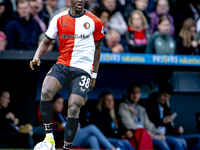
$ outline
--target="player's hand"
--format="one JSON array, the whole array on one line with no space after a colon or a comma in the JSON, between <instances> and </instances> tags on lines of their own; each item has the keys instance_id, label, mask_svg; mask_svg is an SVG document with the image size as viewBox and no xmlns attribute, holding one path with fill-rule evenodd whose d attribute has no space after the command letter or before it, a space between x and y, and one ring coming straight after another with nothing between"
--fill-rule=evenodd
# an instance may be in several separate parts
<instances>
[{"instance_id":1,"label":"player's hand","mask_svg":"<svg viewBox=\"0 0 200 150\"><path fill-rule=\"evenodd\" d=\"M96 80L97 79L91 79L90 88L89 86L89 91L90 91L94 88Z\"/></svg>"},{"instance_id":2,"label":"player's hand","mask_svg":"<svg viewBox=\"0 0 200 150\"><path fill-rule=\"evenodd\" d=\"M41 62L39 58L35 58L31 61L30 62L30 67L33 71L34 69L33 65L38 64L36 65L40 66Z\"/></svg>"}]
</instances>

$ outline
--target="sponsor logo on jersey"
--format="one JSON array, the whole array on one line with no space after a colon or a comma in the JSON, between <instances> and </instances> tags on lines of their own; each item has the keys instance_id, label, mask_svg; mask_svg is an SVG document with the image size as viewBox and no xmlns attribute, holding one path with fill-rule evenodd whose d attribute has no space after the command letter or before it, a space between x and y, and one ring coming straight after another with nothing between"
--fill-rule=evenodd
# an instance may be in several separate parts
<instances>
[{"instance_id":1,"label":"sponsor logo on jersey","mask_svg":"<svg viewBox=\"0 0 200 150\"><path fill-rule=\"evenodd\" d=\"M62 25L64 27L68 24L66 23L64 24L63 22Z\"/></svg>"},{"instance_id":2,"label":"sponsor logo on jersey","mask_svg":"<svg viewBox=\"0 0 200 150\"><path fill-rule=\"evenodd\" d=\"M69 34L71 35L62 34L60 38L69 39L88 39L90 35L87 35L87 36L84 34L79 35L77 34L73 35Z\"/></svg>"},{"instance_id":3,"label":"sponsor logo on jersey","mask_svg":"<svg viewBox=\"0 0 200 150\"><path fill-rule=\"evenodd\" d=\"M87 22L85 23L84 24L84 28L89 29L90 28L90 24Z\"/></svg>"}]
</instances>

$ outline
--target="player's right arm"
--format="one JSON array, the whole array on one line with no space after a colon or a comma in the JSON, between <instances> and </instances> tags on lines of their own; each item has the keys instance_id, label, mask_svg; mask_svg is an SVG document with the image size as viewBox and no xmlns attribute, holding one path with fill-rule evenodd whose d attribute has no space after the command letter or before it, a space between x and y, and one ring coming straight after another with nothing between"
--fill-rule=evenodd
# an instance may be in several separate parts
<instances>
[{"instance_id":1,"label":"player's right arm","mask_svg":"<svg viewBox=\"0 0 200 150\"><path fill-rule=\"evenodd\" d=\"M58 15L56 16L52 19L48 28L46 32L45 33L45 37L41 43L40 44L34 56L32 61L30 61L30 67L33 71L34 69L33 65L37 64L39 66L41 62L40 59L42 56L47 50L53 39L54 40L56 38L58 30L57 27L57 23Z\"/></svg>"},{"instance_id":2,"label":"player's right arm","mask_svg":"<svg viewBox=\"0 0 200 150\"><path fill-rule=\"evenodd\" d=\"M34 67L33 67L36 63L39 67L41 62L40 59L42 55L44 55L52 41L52 39L49 39L45 37L41 43L40 44L34 56L32 61L30 61L30 67L33 71L34 69Z\"/></svg>"}]
</instances>

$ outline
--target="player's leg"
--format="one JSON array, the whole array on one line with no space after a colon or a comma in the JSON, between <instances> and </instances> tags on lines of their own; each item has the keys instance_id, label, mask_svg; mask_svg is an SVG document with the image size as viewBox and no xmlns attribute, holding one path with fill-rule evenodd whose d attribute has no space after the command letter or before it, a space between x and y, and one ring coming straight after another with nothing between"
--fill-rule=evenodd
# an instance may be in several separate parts
<instances>
[{"instance_id":1,"label":"player's leg","mask_svg":"<svg viewBox=\"0 0 200 150\"><path fill-rule=\"evenodd\" d=\"M42 120L45 127L45 132L48 133L52 133L52 122L53 112L52 101L53 97L62 87L62 86L58 80L55 77L51 76L46 76L43 83L41 94L41 98L40 105Z\"/></svg>"},{"instance_id":2,"label":"player's leg","mask_svg":"<svg viewBox=\"0 0 200 150\"><path fill-rule=\"evenodd\" d=\"M89 91L90 80L91 76L86 72L80 69L70 67L72 68L70 69L73 73L72 78L71 76L71 81L69 85L69 91L70 95L68 103L68 118L67 123L65 129L64 141L64 145L63 148L65 149L69 149L71 146L76 133L79 121L79 116L80 108L84 101L86 96Z\"/></svg>"},{"instance_id":3,"label":"player's leg","mask_svg":"<svg viewBox=\"0 0 200 150\"><path fill-rule=\"evenodd\" d=\"M75 136L78 126L79 120L79 116L80 108L83 102L84 102L84 98L78 95L72 94L71 94L69 98L68 105L68 118L67 123L65 128L64 143L64 147L62 148L67 149L69 149L71 146Z\"/></svg>"},{"instance_id":4,"label":"player's leg","mask_svg":"<svg viewBox=\"0 0 200 150\"><path fill-rule=\"evenodd\" d=\"M67 80L67 78L63 72L63 66L59 64L55 64L47 74L43 82L43 84L41 94L40 108L41 110L42 120L45 127L45 130L46 134L50 133L51 138L53 138L52 129L52 121L53 113L52 100L55 94L60 90L61 90L64 84Z\"/></svg>"}]
</instances>

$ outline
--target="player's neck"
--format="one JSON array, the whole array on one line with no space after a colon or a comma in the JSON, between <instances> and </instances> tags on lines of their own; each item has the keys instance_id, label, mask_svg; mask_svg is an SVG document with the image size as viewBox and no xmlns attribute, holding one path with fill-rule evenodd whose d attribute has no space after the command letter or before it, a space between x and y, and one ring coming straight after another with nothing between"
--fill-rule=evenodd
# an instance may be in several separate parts
<instances>
[{"instance_id":1,"label":"player's neck","mask_svg":"<svg viewBox=\"0 0 200 150\"><path fill-rule=\"evenodd\" d=\"M72 9L70 9L70 14L73 16L79 16L83 14L84 12L84 8L82 11L78 12Z\"/></svg>"}]
</instances>

